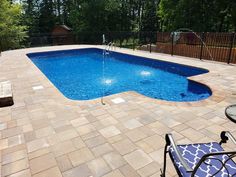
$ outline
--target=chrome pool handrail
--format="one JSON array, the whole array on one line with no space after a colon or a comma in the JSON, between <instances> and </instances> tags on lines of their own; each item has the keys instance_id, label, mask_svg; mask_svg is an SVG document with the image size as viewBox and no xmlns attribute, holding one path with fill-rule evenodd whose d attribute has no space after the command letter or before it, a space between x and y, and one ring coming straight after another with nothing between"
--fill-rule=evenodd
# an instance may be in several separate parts
<instances>
[{"instance_id":1,"label":"chrome pool handrail","mask_svg":"<svg viewBox=\"0 0 236 177\"><path fill-rule=\"evenodd\" d=\"M103 49L103 54L106 55L107 54L111 54L109 53L113 50L114 46L114 43L113 42L109 42L106 46L104 50Z\"/></svg>"}]
</instances>

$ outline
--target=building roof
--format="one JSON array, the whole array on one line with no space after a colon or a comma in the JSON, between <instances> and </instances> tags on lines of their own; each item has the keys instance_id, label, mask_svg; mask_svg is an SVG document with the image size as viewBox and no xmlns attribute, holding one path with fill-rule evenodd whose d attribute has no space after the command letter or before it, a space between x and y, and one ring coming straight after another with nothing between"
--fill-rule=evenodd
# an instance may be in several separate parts
<instances>
[{"instance_id":1,"label":"building roof","mask_svg":"<svg viewBox=\"0 0 236 177\"><path fill-rule=\"evenodd\" d=\"M71 31L73 30L69 27L65 25L58 25L55 27L60 27L65 29L66 30Z\"/></svg>"}]
</instances>

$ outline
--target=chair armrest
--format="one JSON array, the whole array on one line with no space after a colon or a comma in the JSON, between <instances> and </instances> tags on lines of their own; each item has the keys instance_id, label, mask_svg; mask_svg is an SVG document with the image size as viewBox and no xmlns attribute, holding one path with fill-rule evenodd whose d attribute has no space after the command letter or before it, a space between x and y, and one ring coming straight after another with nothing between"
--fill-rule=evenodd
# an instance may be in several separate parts
<instances>
[{"instance_id":1,"label":"chair armrest","mask_svg":"<svg viewBox=\"0 0 236 177\"><path fill-rule=\"evenodd\" d=\"M194 177L201 164L205 162L208 159L218 159L213 157L213 156L224 155L228 155L229 159L226 160L226 158L224 162L222 161L221 160L222 164L222 167L225 168L226 168L225 165L226 161L227 163L230 158L232 161L236 154L236 151L222 151L220 152L209 153L204 155L203 155L201 159L198 162L194 168L193 173L192 171L191 177ZM221 168L217 169L220 170L217 172L214 173L216 174L223 169ZM229 171L226 172L228 172L228 176L230 176ZM206 163L205 163L206 165L208 164ZM208 165L210 165L209 163Z\"/></svg>"},{"instance_id":2,"label":"chair armrest","mask_svg":"<svg viewBox=\"0 0 236 177\"><path fill-rule=\"evenodd\" d=\"M184 158L183 157L180 151L173 138L172 134L166 134L166 141L167 145L172 146L172 147L174 150L177 156L177 157L183 166L186 170L188 172L192 172L193 170L188 164Z\"/></svg>"},{"instance_id":3,"label":"chair armrest","mask_svg":"<svg viewBox=\"0 0 236 177\"><path fill-rule=\"evenodd\" d=\"M232 134L228 131L222 131L220 137L221 135L221 143L226 143L229 139L235 144L236 144L236 140Z\"/></svg>"}]
</instances>

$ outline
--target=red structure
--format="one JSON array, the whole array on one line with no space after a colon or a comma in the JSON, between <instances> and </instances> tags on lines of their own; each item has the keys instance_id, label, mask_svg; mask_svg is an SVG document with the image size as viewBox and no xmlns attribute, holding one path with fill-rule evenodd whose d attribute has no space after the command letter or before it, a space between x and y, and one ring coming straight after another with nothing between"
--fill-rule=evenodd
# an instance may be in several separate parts
<instances>
[{"instance_id":1,"label":"red structure","mask_svg":"<svg viewBox=\"0 0 236 177\"><path fill-rule=\"evenodd\" d=\"M57 27L56 25L52 31L52 34L51 34L53 42L53 45L64 45L73 44L74 42L73 34L72 33L72 29L65 25L57 25Z\"/></svg>"}]
</instances>

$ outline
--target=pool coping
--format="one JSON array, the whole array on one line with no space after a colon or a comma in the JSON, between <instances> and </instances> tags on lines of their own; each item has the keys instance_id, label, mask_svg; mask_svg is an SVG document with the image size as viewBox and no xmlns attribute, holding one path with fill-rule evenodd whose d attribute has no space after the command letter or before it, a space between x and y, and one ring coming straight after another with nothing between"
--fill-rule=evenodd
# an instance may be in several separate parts
<instances>
[{"instance_id":1,"label":"pool coping","mask_svg":"<svg viewBox=\"0 0 236 177\"><path fill-rule=\"evenodd\" d=\"M198 101L186 102L182 102L168 101L157 99L151 98L134 91L130 91L118 93L103 97L105 102L109 102L110 99L114 97L122 97L122 94L127 94L134 95L141 98L146 99L150 102L166 105L185 106L198 106L209 105L217 103L225 99L226 95L222 90L220 86L215 86L209 83L206 76L211 75L212 68L207 65L206 64L204 68L201 66L202 62L214 63L210 61L199 60L191 58L186 58L181 57L178 61L178 63L175 61L170 61L174 58L178 58L178 56L172 56L164 54L154 53L149 53L145 51L140 51L129 49L120 48L116 47L115 51L121 53L136 56L148 58L156 60L165 61L185 65L200 68L206 69L210 72L202 74L189 77L186 77L190 80L196 81L209 87L212 91L212 95L206 99ZM54 51L67 50L78 49L89 48L93 48L104 49L105 46L97 45L71 45L69 46L43 47L23 49L4 52L3 54L10 52L10 53L15 52L19 52L23 58L24 58L29 62L31 67L33 67L35 71L39 72L44 81L48 82L49 85L52 85L54 90L57 90L57 96L59 96L65 101L75 103L75 104L83 102L89 103L90 102L94 102L96 103L101 102L101 98L98 98L90 100L74 100L70 99L63 95L59 90L44 74L29 58L27 54L31 53L42 52ZM194 65L188 62L194 59Z\"/></svg>"}]
</instances>

